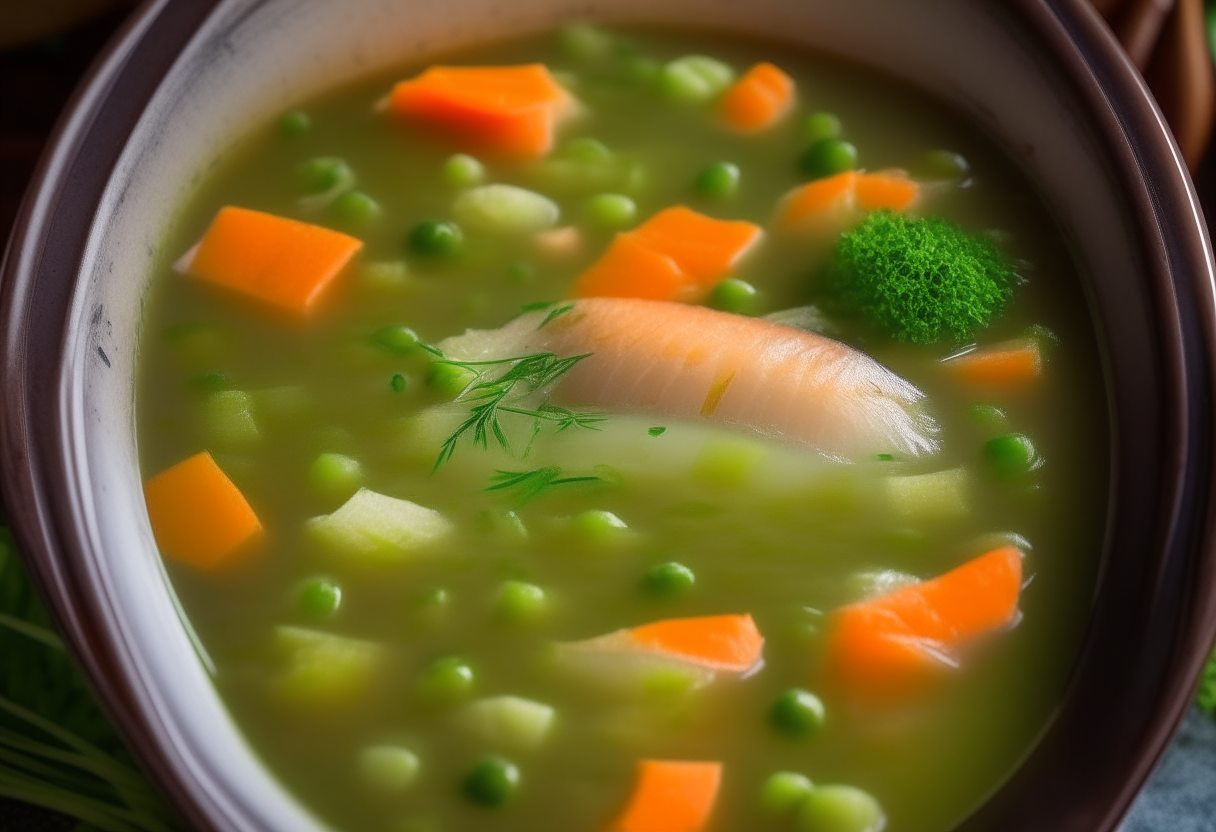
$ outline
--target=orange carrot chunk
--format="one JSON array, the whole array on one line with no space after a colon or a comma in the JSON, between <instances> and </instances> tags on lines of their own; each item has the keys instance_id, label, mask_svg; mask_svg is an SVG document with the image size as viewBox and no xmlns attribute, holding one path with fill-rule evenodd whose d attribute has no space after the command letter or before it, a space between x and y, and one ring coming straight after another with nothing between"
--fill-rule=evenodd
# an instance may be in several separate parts
<instances>
[{"instance_id":1,"label":"orange carrot chunk","mask_svg":"<svg viewBox=\"0 0 1216 832\"><path fill-rule=\"evenodd\" d=\"M758 132L773 125L792 109L795 96L795 85L793 79L771 63L761 62L752 67L726 91L719 104L718 114L724 123L739 132L750 133Z\"/></svg>"},{"instance_id":2,"label":"orange carrot chunk","mask_svg":"<svg viewBox=\"0 0 1216 832\"><path fill-rule=\"evenodd\" d=\"M649 650L718 670L734 672L744 672L756 666L761 660L764 640L750 614L699 617L663 620L629 630L629 636L634 643Z\"/></svg>"},{"instance_id":3,"label":"orange carrot chunk","mask_svg":"<svg viewBox=\"0 0 1216 832\"><path fill-rule=\"evenodd\" d=\"M157 544L164 555L202 570L216 569L238 558L262 532L262 525L242 494L217 465L208 452L202 452L175 465L148 480L144 490L149 517Z\"/></svg>"},{"instance_id":4,"label":"orange carrot chunk","mask_svg":"<svg viewBox=\"0 0 1216 832\"><path fill-rule=\"evenodd\" d=\"M1027 339L1007 342L972 352L948 361L946 365L961 382L977 387L1014 389L1024 387L1034 382L1041 376L1043 360L1038 343Z\"/></svg>"},{"instance_id":5,"label":"orange carrot chunk","mask_svg":"<svg viewBox=\"0 0 1216 832\"><path fill-rule=\"evenodd\" d=\"M389 95L387 109L394 115L423 123L444 133L469 148L508 157L531 158L543 155L552 149L557 122L574 110L574 100L555 80L543 64L514 66L432 67L413 79L397 83Z\"/></svg>"},{"instance_id":6,"label":"orange carrot chunk","mask_svg":"<svg viewBox=\"0 0 1216 832\"><path fill-rule=\"evenodd\" d=\"M897 211L904 211L915 203L919 195L919 185L908 177L903 171L893 170L858 175L855 187L855 199L857 207L867 212L885 208Z\"/></svg>"},{"instance_id":7,"label":"orange carrot chunk","mask_svg":"<svg viewBox=\"0 0 1216 832\"><path fill-rule=\"evenodd\" d=\"M760 239L763 233L760 227L745 221L720 220L706 216L679 204L659 212L630 233L641 243L652 250L672 258L691 282L700 288L707 289L727 274L733 267Z\"/></svg>"},{"instance_id":8,"label":"orange carrot chunk","mask_svg":"<svg viewBox=\"0 0 1216 832\"><path fill-rule=\"evenodd\" d=\"M617 234L604 255L580 275L569 294L574 298L597 297L628 297L661 300L671 300L679 297L686 287L685 277L673 259L649 249L630 234Z\"/></svg>"},{"instance_id":9,"label":"orange carrot chunk","mask_svg":"<svg viewBox=\"0 0 1216 832\"><path fill-rule=\"evenodd\" d=\"M608 832L697 832L704 827L712 811L721 780L722 764L718 762L643 760L638 763L634 789L623 812L608 828Z\"/></svg>"},{"instance_id":10,"label":"orange carrot chunk","mask_svg":"<svg viewBox=\"0 0 1216 832\"><path fill-rule=\"evenodd\" d=\"M360 240L326 228L257 211L228 206L219 211L184 269L189 275L246 295L257 300L301 316L311 311L322 292L362 247Z\"/></svg>"},{"instance_id":11,"label":"orange carrot chunk","mask_svg":"<svg viewBox=\"0 0 1216 832\"><path fill-rule=\"evenodd\" d=\"M842 227L852 219L854 212L854 197L858 174L854 171L846 171L832 176L811 181L788 192L778 204L774 224L779 230L788 231L814 227L821 224Z\"/></svg>"},{"instance_id":12,"label":"orange carrot chunk","mask_svg":"<svg viewBox=\"0 0 1216 832\"><path fill-rule=\"evenodd\" d=\"M834 680L847 692L861 699L890 699L913 693L946 670L958 666L957 649L978 637L1013 624L1018 618L1018 603L1022 582L1022 552L1014 546L1007 546L992 551L934 579L907 586L881 596L843 607L833 613L827 649L827 665Z\"/></svg>"}]
</instances>

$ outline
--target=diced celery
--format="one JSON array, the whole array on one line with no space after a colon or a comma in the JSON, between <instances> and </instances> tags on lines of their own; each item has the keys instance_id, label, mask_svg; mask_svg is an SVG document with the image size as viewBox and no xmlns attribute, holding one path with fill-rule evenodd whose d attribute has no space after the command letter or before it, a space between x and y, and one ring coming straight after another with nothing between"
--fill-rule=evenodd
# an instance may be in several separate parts
<instances>
[{"instance_id":1,"label":"diced celery","mask_svg":"<svg viewBox=\"0 0 1216 832\"><path fill-rule=\"evenodd\" d=\"M478 739L507 750L532 750L541 745L553 727L556 712L551 706L515 696L507 695L476 700L463 707L458 716L459 724L468 732Z\"/></svg>"},{"instance_id":2,"label":"diced celery","mask_svg":"<svg viewBox=\"0 0 1216 832\"><path fill-rule=\"evenodd\" d=\"M417 552L450 535L455 527L441 513L409 501L395 498L362 488L335 512L307 520L307 530L311 537L325 548L342 557L372 565L394 564L408 561Z\"/></svg>"},{"instance_id":3,"label":"diced celery","mask_svg":"<svg viewBox=\"0 0 1216 832\"><path fill-rule=\"evenodd\" d=\"M515 186L503 184L491 184L470 189L457 196L452 208L453 215L461 225L471 230L494 234L526 234L553 227L560 217L560 210L556 203L541 194Z\"/></svg>"},{"instance_id":4,"label":"diced celery","mask_svg":"<svg viewBox=\"0 0 1216 832\"><path fill-rule=\"evenodd\" d=\"M359 755L359 772L364 782L377 791L388 793L397 793L403 791L413 784L417 778L421 766L419 756L408 748L392 745L378 745L364 748Z\"/></svg>"},{"instance_id":5,"label":"diced celery","mask_svg":"<svg viewBox=\"0 0 1216 832\"><path fill-rule=\"evenodd\" d=\"M664 66L658 78L659 88L664 97L671 101L684 104L695 104L707 102L722 92L734 81L735 73L730 66L716 59L701 55L689 55L671 61Z\"/></svg>"},{"instance_id":6,"label":"diced celery","mask_svg":"<svg viewBox=\"0 0 1216 832\"><path fill-rule=\"evenodd\" d=\"M248 392L237 390L223 390L211 394L204 405L203 412L208 434L211 441L218 445L228 447L245 446L257 442L261 435L253 415L253 400Z\"/></svg>"},{"instance_id":7,"label":"diced celery","mask_svg":"<svg viewBox=\"0 0 1216 832\"><path fill-rule=\"evenodd\" d=\"M294 704L312 707L337 707L354 705L366 693L383 658L383 648L374 643L298 627L282 626L275 629L275 644L284 661L283 669L276 681L275 690L280 697Z\"/></svg>"},{"instance_id":8,"label":"diced celery","mask_svg":"<svg viewBox=\"0 0 1216 832\"><path fill-rule=\"evenodd\" d=\"M747 439L715 439L708 440L694 462L693 475L699 481L716 487L735 488L745 487L757 465L764 457L766 449L760 442Z\"/></svg>"},{"instance_id":9,"label":"diced celery","mask_svg":"<svg viewBox=\"0 0 1216 832\"><path fill-rule=\"evenodd\" d=\"M886 478L886 491L889 502L896 514L906 519L927 520L949 520L967 516L970 512L969 478L966 469L956 468L922 475L890 477Z\"/></svg>"}]
</instances>

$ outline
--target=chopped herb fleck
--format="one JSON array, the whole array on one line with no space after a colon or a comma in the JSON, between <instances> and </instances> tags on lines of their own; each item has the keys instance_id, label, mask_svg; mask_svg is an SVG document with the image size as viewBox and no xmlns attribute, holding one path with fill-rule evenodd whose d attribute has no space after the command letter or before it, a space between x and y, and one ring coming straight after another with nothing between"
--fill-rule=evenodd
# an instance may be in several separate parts
<instances>
[{"instance_id":1,"label":"chopped herb fleck","mask_svg":"<svg viewBox=\"0 0 1216 832\"><path fill-rule=\"evenodd\" d=\"M655 437L662 435L667 429L666 427L662 426L654 426L649 428L647 432L650 436Z\"/></svg>"},{"instance_id":2,"label":"chopped herb fleck","mask_svg":"<svg viewBox=\"0 0 1216 832\"><path fill-rule=\"evenodd\" d=\"M560 486L601 481L598 476L561 477L562 470L554 465L527 471L516 472L497 470L491 478L491 485L487 486L486 491L512 491L519 506L525 504L544 492Z\"/></svg>"}]
</instances>

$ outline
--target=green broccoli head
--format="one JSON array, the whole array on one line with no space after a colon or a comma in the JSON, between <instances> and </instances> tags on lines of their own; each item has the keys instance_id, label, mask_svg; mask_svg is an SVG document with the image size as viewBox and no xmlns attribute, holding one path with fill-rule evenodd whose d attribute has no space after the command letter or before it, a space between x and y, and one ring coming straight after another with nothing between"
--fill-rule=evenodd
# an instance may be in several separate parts
<instances>
[{"instance_id":1,"label":"green broccoli head","mask_svg":"<svg viewBox=\"0 0 1216 832\"><path fill-rule=\"evenodd\" d=\"M866 316L872 324L899 340L928 345L949 338L961 343L989 324L1011 299L1018 276L1009 260L990 239L968 233L942 218L911 219L887 209L871 213L859 227L842 235L836 248L836 274L843 300Z\"/></svg>"}]
</instances>

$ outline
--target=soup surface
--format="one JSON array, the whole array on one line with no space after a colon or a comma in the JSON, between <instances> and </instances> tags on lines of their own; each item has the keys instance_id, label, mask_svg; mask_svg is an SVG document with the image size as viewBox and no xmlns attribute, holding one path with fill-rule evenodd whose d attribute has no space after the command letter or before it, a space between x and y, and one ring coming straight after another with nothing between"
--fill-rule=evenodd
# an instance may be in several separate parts
<instances>
[{"instance_id":1,"label":"soup surface","mask_svg":"<svg viewBox=\"0 0 1216 832\"><path fill-rule=\"evenodd\" d=\"M153 521L170 576L226 704L265 764L325 823L350 832L808 830L938 832L955 826L1004 780L1033 746L1061 696L1087 615L1103 521L1106 422L1095 343L1073 261L1033 189L993 143L948 108L891 80L775 43L665 32L610 33L578 26L565 32L444 57L443 64L508 67L542 62L565 91L543 115L555 124L554 146L501 152L493 121L451 116L444 103L400 117L386 94L427 67L406 67L268 118L207 177L181 215L149 297L140 353L139 435ZM988 325L903 340L842 295L840 233L863 234L864 199L783 229L784 194L855 168L916 184L915 200L878 211L884 219L943 217L1018 274ZM363 245L300 316L201 278L203 251L180 262L226 205L333 228ZM933 607L940 631L878 632L876 654L834 661L849 605L883 602L1007 545L1020 551L1018 613L966 625ZM798 378L775 352L739 357L768 367L742 396L717 378L699 409L670 405L665 392L694 381L705 350L761 338L817 339L816 330L868 355L914 387L877 428L845 409L882 371L851 350L842 354L864 381L841 393L847 372L782 405ZM156 475L205 450L248 503L260 527L233 557L181 557L170 543ZM626 296L653 262L680 278L697 271L676 257L613 263L635 229L672 206L755 226L716 226L683 242L704 254L739 231L746 239L713 274L677 287L675 300L582 300L593 265ZM793 98L779 77L729 115L724 90L757 62L773 62L793 85ZM929 607L995 604L982 581L921 598ZM214 530L236 522L213 502L192 501L182 511ZM630 329L622 359L607 335L578 333L601 322ZM976 355L1006 354L970 373L954 355L977 343ZM655 624L657 650L620 631ZM522 371L518 359L551 351L545 367ZM801 439L780 426L814 422Z\"/></svg>"}]
</instances>

